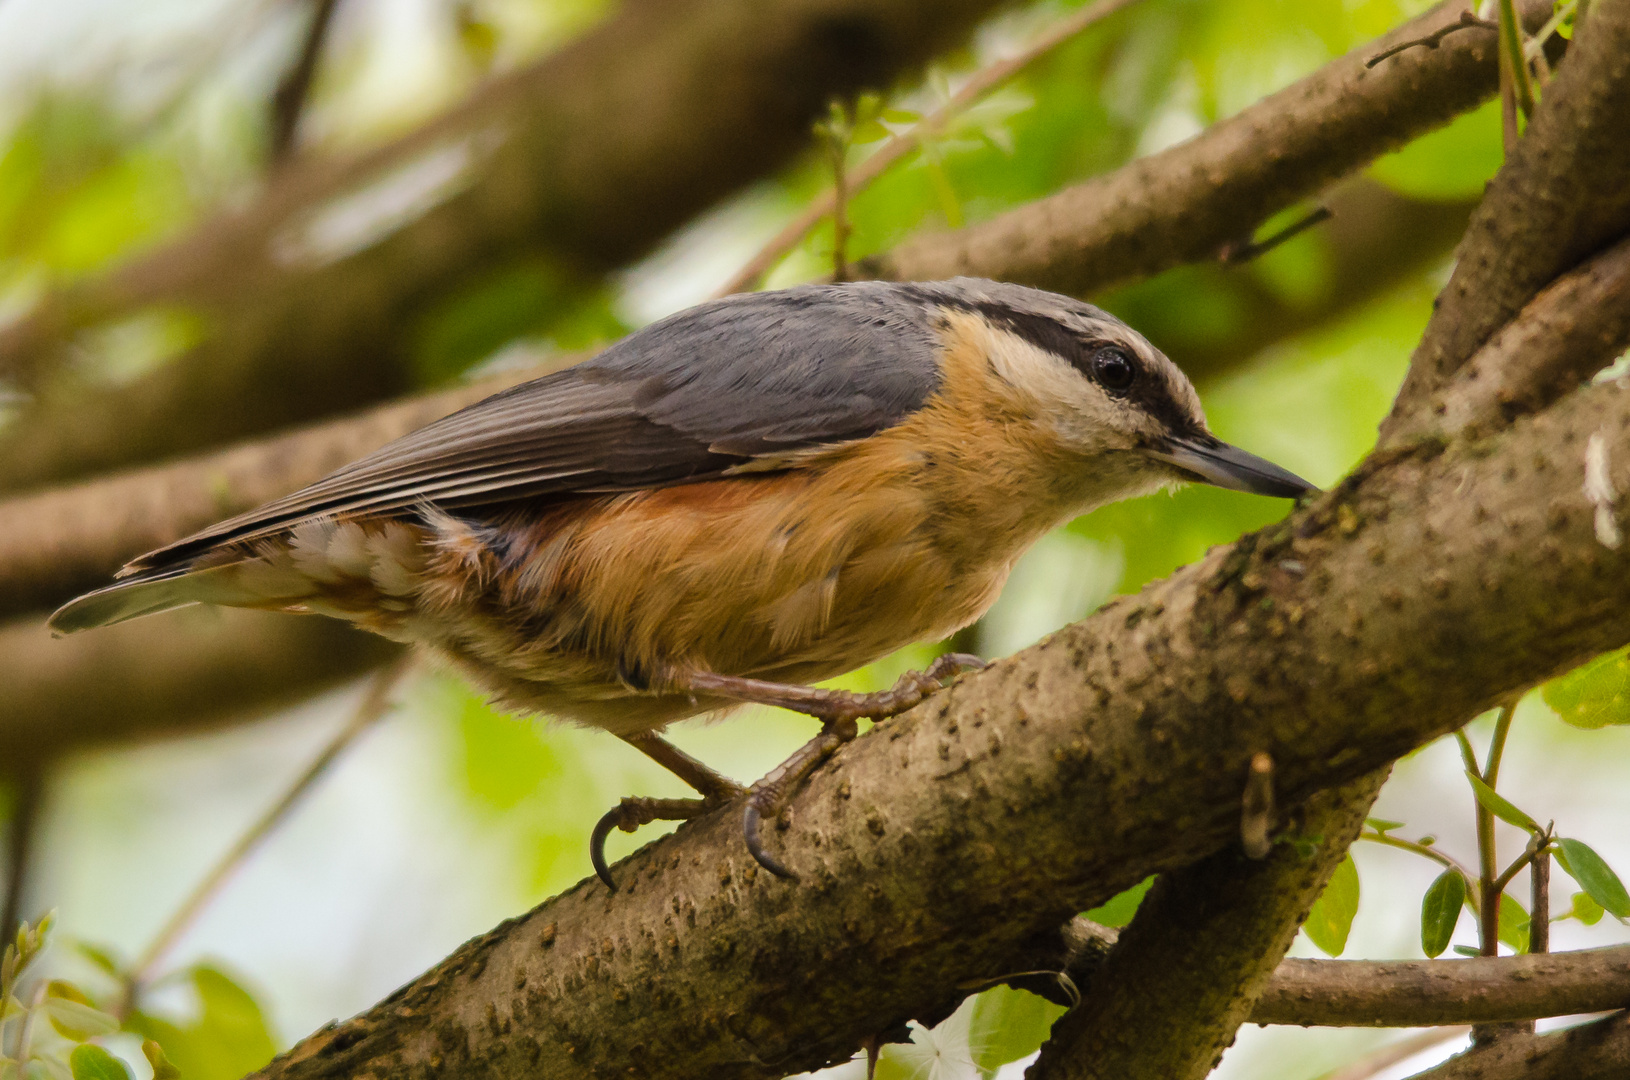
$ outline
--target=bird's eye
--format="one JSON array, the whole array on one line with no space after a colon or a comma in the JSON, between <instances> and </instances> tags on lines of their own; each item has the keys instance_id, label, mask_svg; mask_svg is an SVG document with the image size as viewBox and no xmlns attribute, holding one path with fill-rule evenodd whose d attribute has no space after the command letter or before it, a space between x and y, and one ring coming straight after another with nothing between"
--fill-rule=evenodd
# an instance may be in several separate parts
<instances>
[{"instance_id":1,"label":"bird's eye","mask_svg":"<svg viewBox=\"0 0 1630 1080\"><path fill-rule=\"evenodd\" d=\"M1092 358L1092 373L1097 382L1107 390L1117 392L1129 389L1136 377L1136 369L1132 360L1122 349L1107 346L1097 351Z\"/></svg>"}]
</instances>

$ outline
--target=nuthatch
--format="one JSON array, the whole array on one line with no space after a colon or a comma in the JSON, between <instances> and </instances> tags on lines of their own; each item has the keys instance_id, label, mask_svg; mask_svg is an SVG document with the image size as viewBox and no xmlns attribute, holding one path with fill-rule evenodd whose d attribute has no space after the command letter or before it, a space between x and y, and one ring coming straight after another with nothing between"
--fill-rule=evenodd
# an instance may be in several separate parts
<instances>
[{"instance_id":1,"label":"nuthatch","mask_svg":"<svg viewBox=\"0 0 1630 1080\"><path fill-rule=\"evenodd\" d=\"M1193 480L1288 499L1312 490L1305 480L1210 435L1194 388L1175 365L1123 322L1086 303L1024 287L963 277L942 283L814 285L713 301L652 324L582 364L509 389L410 434L300 491L133 560L115 582L56 611L50 625L65 633L197 602L332 615L446 658L510 707L608 729L675 773L703 796L694 800L626 798L594 830L594 866L610 886L601 848L610 828L691 817L745 793L744 834L754 857L776 875L791 875L762 849L758 824L868 717L880 719L906 709L978 659L953 654L880 694L810 688L917 641L944 639L990 607L1018 555L1057 524L1105 503ZM668 723L745 703L774 704L822 719L822 734L747 791L659 738Z\"/></svg>"}]
</instances>

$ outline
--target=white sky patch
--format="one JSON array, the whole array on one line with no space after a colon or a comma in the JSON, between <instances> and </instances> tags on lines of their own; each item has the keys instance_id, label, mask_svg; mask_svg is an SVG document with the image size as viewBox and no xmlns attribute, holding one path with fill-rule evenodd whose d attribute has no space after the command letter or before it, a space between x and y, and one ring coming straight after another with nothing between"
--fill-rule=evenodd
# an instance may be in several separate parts
<instances>
[{"instance_id":1,"label":"white sky patch","mask_svg":"<svg viewBox=\"0 0 1630 1080\"><path fill-rule=\"evenodd\" d=\"M1616 519L1615 505L1619 496L1610 475L1606 440L1600 431L1590 436L1585 449L1585 477L1583 487L1584 496L1595 508L1594 526L1596 539L1607 548L1617 550L1622 542L1622 535Z\"/></svg>"}]
</instances>

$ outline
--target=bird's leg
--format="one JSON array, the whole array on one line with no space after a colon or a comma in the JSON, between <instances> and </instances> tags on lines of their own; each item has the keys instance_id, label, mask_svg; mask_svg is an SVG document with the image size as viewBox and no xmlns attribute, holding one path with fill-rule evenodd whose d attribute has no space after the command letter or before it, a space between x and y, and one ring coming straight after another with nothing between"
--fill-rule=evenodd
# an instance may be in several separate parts
<instances>
[{"instance_id":1,"label":"bird's leg","mask_svg":"<svg viewBox=\"0 0 1630 1080\"><path fill-rule=\"evenodd\" d=\"M613 893L617 889L605 859L604 842L613 828L632 833L641 826L655 820L686 820L713 809L745 793L747 789L651 732L620 736L628 743L677 776L701 794L701 799L660 799L644 797L625 797L597 823L591 835L591 862L597 875Z\"/></svg>"},{"instance_id":2,"label":"bird's leg","mask_svg":"<svg viewBox=\"0 0 1630 1080\"><path fill-rule=\"evenodd\" d=\"M743 819L744 841L757 863L781 878L796 879L796 875L764 851L760 834L761 820L777 816L790 796L812 772L842 745L856 737L859 718L884 719L909 709L940 688L955 673L983 668L986 663L973 655L952 653L939 656L925 672L906 672L890 690L865 694L800 686L704 672L683 673L674 679L681 689L802 712L823 720L822 732L749 788Z\"/></svg>"}]
</instances>

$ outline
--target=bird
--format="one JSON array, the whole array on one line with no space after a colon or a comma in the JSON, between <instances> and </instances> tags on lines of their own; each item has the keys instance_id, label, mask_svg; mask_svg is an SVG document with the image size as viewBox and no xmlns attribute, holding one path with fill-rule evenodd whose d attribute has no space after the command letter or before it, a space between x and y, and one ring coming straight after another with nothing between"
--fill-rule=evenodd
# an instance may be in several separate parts
<instances>
[{"instance_id":1,"label":"bird","mask_svg":"<svg viewBox=\"0 0 1630 1080\"><path fill-rule=\"evenodd\" d=\"M775 876L797 876L764 846L760 823L779 814L796 788L867 720L886 720L984 662L951 652L883 692L864 694L814 687L914 643L941 641L977 620L995 601L1016 558L1049 530L1098 506L1193 481L1292 500L1317 489L1291 472L1215 438L1191 382L1171 360L1115 315L1064 295L972 277L944 281L819 283L714 300L654 322L581 363L510 388L421 428L300 490L131 560L109 585L66 603L49 621L62 634L195 603L328 615L417 647L465 674L505 708L602 729L632 745L696 789L697 799L623 798L593 829L590 858L599 877L615 892L602 847L611 830L694 817L740 799L745 846ZM746 788L661 738L670 723L746 704L778 705L821 720L820 732L773 772Z\"/></svg>"}]
</instances>

